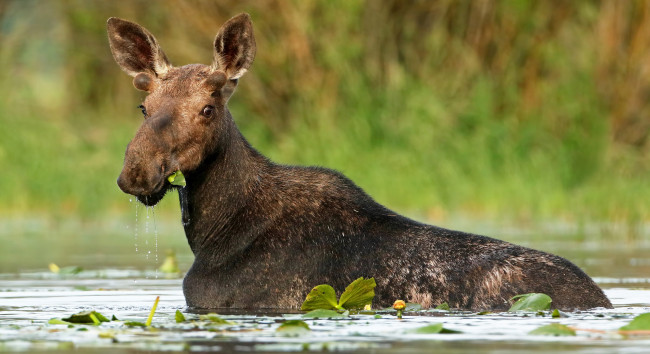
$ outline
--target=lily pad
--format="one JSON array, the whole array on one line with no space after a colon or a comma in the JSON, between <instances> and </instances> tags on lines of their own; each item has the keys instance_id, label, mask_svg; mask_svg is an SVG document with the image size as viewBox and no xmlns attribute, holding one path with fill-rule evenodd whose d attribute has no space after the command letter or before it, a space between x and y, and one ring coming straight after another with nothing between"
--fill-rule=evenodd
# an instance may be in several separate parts
<instances>
[{"instance_id":1,"label":"lily pad","mask_svg":"<svg viewBox=\"0 0 650 354\"><path fill-rule=\"evenodd\" d=\"M185 178L183 174L180 170L178 170L168 177L168 181L173 185L185 187L186 186L186 182Z\"/></svg>"},{"instance_id":2,"label":"lily pad","mask_svg":"<svg viewBox=\"0 0 650 354\"><path fill-rule=\"evenodd\" d=\"M318 310L313 310L307 313L302 315L302 318L314 319L318 318L323 319L333 319L344 318L349 317L336 311L332 310L320 309L316 309Z\"/></svg>"},{"instance_id":3,"label":"lily pad","mask_svg":"<svg viewBox=\"0 0 650 354\"><path fill-rule=\"evenodd\" d=\"M337 303L335 290L329 285L325 284L321 284L313 288L307 296L301 307L301 311L310 311L318 309L325 309L329 310L336 309L341 309Z\"/></svg>"},{"instance_id":4,"label":"lily pad","mask_svg":"<svg viewBox=\"0 0 650 354\"><path fill-rule=\"evenodd\" d=\"M542 326L529 332L529 334L534 335L559 336L576 336L576 331L564 325L557 323L553 323L548 325Z\"/></svg>"},{"instance_id":5,"label":"lily pad","mask_svg":"<svg viewBox=\"0 0 650 354\"><path fill-rule=\"evenodd\" d=\"M176 323L181 323L185 321L186 321L185 316L179 311L181 310L176 310L175 317L175 319Z\"/></svg>"},{"instance_id":6,"label":"lily pad","mask_svg":"<svg viewBox=\"0 0 650 354\"><path fill-rule=\"evenodd\" d=\"M558 309L554 309L551 315L553 319L554 318L560 318L561 316L560 311Z\"/></svg>"},{"instance_id":7,"label":"lily pad","mask_svg":"<svg viewBox=\"0 0 650 354\"><path fill-rule=\"evenodd\" d=\"M204 321L208 321L214 324L219 324L230 325L234 324L233 322L225 320L214 313L210 313L208 314L199 316L199 319Z\"/></svg>"},{"instance_id":8,"label":"lily pad","mask_svg":"<svg viewBox=\"0 0 650 354\"><path fill-rule=\"evenodd\" d=\"M402 311L407 312L411 312L420 311L423 309L422 305L417 303L413 303L407 302L406 305L405 309Z\"/></svg>"},{"instance_id":9,"label":"lily pad","mask_svg":"<svg viewBox=\"0 0 650 354\"><path fill-rule=\"evenodd\" d=\"M511 298L510 300L517 300L511 307L507 312L512 312L523 311L534 312L548 310L550 307L552 300L548 295L541 293L530 293L528 294L518 295Z\"/></svg>"},{"instance_id":10,"label":"lily pad","mask_svg":"<svg viewBox=\"0 0 650 354\"><path fill-rule=\"evenodd\" d=\"M74 314L67 318L63 318L62 321L78 324L98 324L101 322L110 322L106 317L99 313L95 311L86 311Z\"/></svg>"},{"instance_id":11,"label":"lily pad","mask_svg":"<svg viewBox=\"0 0 650 354\"><path fill-rule=\"evenodd\" d=\"M445 328L444 328L442 323L437 323L433 324L422 327L409 331L409 333L422 334L449 334L462 333L462 332Z\"/></svg>"},{"instance_id":12,"label":"lily pad","mask_svg":"<svg viewBox=\"0 0 650 354\"><path fill-rule=\"evenodd\" d=\"M305 334L311 331L308 325L304 321L300 320L288 320L281 324L275 331L284 336L297 336Z\"/></svg>"},{"instance_id":13,"label":"lily pad","mask_svg":"<svg viewBox=\"0 0 650 354\"><path fill-rule=\"evenodd\" d=\"M643 330L650 330L650 313L645 313L635 317L630 323L620 328L620 330L630 331Z\"/></svg>"},{"instance_id":14,"label":"lily pad","mask_svg":"<svg viewBox=\"0 0 650 354\"><path fill-rule=\"evenodd\" d=\"M450 307L447 302L443 302L442 304L438 305L435 309L435 310L450 311Z\"/></svg>"},{"instance_id":15,"label":"lily pad","mask_svg":"<svg viewBox=\"0 0 650 354\"><path fill-rule=\"evenodd\" d=\"M136 321L127 321L123 324L129 327L145 327L148 326L144 323Z\"/></svg>"},{"instance_id":16,"label":"lily pad","mask_svg":"<svg viewBox=\"0 0 650 354\"><path fill-rule=\"evenodd\" d=\"M347 286L339 300L339 308L352 309L361 309L370 304L374 298L375 294L374 289L377 286L374 278L365 279L360 277Z\"/></svg>"}]
</instances>

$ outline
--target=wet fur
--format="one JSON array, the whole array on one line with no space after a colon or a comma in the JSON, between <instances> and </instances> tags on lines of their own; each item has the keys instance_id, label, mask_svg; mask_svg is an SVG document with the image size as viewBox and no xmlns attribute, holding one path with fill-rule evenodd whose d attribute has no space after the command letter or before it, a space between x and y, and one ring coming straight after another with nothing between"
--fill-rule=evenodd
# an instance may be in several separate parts
<instances>
[{"instance_id":1,"label":"wet fur","mask_svg":"<svg viewBox=\"0 0 650 354\"><path fill-rule=\"evenodd\" d=\"M251 65L256 49L249 16L239 15L227 22L215 38L215 59L211 66L196 64L173 68L153 37L138 25L117 19L109 20L109 38L115 59L130 76L146 74L147 85L139 85L150 93L143 103L151 113L128 146L123 170L118 183L123 190L149 205L157 203L171 187L164 178L179 168L186 175L187 187L182 190L181 206L186 237L196 259L184 279L183 288L188 306L198 308L298 308L313 285L327 283L340 291L357 277L375 277L377 284L374 306L387 306L397 299L417 302L428 308L447 301L452 308L479 310L496 310L509 308L508 299L517 294L544 292L552 297L554 307L567 310L612 306L601 290L583 271L565 259L487 237L449 230L413 221L380 205L341 173L324 168L279 165L270 161L252 147L240 133L225 104L237 85L237 80ZM201 117L198 113L205 104L215 105L215 116ZM123 38L135 38L131 44Z\"/></svg>"}]
</instances>

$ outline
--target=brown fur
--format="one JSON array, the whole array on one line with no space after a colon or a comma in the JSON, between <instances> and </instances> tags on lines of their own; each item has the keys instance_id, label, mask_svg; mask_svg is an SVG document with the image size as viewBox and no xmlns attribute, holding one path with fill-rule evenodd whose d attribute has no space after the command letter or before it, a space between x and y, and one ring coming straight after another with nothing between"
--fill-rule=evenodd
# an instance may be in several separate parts
<instances>
[{"instance_id":1,"label":"brown fur","mask_svg":"<svg viewBox=\"0 0 650 354\"><path fill-rule=\"evenodd\" d=\"M253 308L297 308L313 286L327 282L340 290L359 276L375 277L377 281L375 304L385 307L398 298L418 302L427 307L447 302L453 307L473 310L506 309L511 296L532 292L544 292L551 296L555 307L567 310L612 306L601 290L582 270L563 258L482 236L444 229L410 220L380 205L347 178L335 171L322 168L286 166L273 163L251 147L238 130L226 105L240 78L249 68L255 55L255 43L250 16L243 14L231 19L219 30L214 42L214 60L211 66L196 64L173 68L153 36L138 24L114 18L108 20L109 40L114 57L123 70L135 78L134 85L149 92L143 104L146 112L145 120L127 148L123 169L118 180L119 187L147 205L155 205L172 187L165 178L179 169L186 175L187 187L178 189L186 235L195 260L184 281L183 289L188 306L204 308L228 307Z\"/></svg>"}]
</instances>

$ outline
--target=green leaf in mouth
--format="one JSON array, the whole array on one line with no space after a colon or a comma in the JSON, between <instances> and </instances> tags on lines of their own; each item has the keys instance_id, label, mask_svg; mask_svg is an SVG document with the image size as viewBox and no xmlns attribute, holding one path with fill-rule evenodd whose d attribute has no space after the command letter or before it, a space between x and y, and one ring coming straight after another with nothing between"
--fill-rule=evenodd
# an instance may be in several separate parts
<instances>
[{"instance_id":1,"label":"green leaf in mouth","mask_svg":"<svg viewBox=\"0 0 650 354\"><path fill-rule=\"evenodd\" d=\"M173 185L178 186L182 186L182 187L186 186L186 182L185 178L183 174L180 170L178 170L175 172L167 178L169 182Z\"/></svg>"}]
</instances>

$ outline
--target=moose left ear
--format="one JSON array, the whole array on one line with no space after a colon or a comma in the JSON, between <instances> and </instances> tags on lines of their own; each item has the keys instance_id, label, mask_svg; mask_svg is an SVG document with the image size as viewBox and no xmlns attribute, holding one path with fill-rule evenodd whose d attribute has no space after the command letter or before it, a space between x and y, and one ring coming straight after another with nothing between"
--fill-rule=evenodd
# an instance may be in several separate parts
<instances>
[{"instance_id":1,"label":"moose left ear","mask_svg":"<svg viewBox=\"0 0 650 354\"><path fill-rule=\"evenodd\" d=\"M237 79L243 75L250 67L254 59L256 51L256 47L251 19L248 14L243 13L230 19L222 26L217 35L214 42L214 53L213 70L220 70L226 73L228 79L232 80Z\"/></svg>"}]
</instances>

